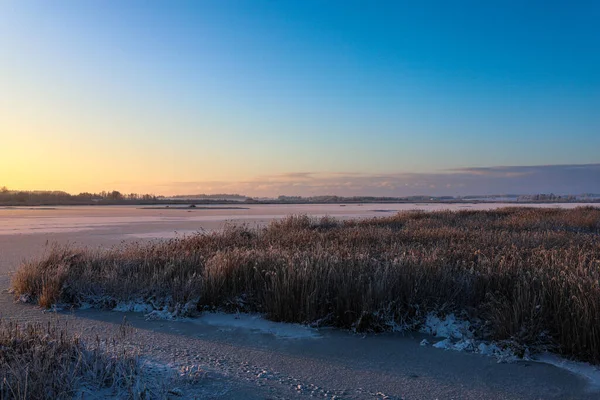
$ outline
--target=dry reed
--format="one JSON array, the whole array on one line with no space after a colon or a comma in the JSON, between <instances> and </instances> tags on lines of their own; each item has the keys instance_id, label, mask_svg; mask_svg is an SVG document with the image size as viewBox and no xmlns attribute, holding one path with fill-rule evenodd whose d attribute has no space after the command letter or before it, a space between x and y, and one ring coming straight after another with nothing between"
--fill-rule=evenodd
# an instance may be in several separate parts
<instances>
[{"instance_id":1,"label":"dry reed","mask_svg":"<svg viewBox=\"0 0 600 400\"><path fill-rule=\"evenodd\" d=\"M112 347L110 343L98 340L94 343L87 343L78 336L71 333L67 326L56 322L29 324L20 325L14 322L0 320L0 399L21 399L25 400L48 399L71 399L76 397L87 398L84 393L102 392L120 398L140 399L145 397L144 390L137 357Z\"/></svg>"},{"instance_id":2,"label":"dry reed","mask_svg":"<svg viewBox=\"0 0 600 400\"><path fill-rule=\"evenodd\" d=\"M509 340L528 345L539 343L554 347L560 354L599 363L600 356L600 209L588 207L569 210L554 209L510 208L486 211L403 212L393 216L365 220L339 221L329 218L317 220L304 216L291 216L262 228L250 229L243 225L229 226L222 231L163 241L124 244L105 250L55 246L41 259L23 263L13 278L12 285L17 295L28 295L44 306L59 302L75 304L95 299L110 307L117 301L140 300L154 304L174 306L191 302L200 310L213 307L263 312L273 320L310 323L317 321L330 325L361 330L387 330L393 324L413 325L422 320L428 312L460 312L478 325L477 335L484 339Z\"/></svg>"}]
</instances>

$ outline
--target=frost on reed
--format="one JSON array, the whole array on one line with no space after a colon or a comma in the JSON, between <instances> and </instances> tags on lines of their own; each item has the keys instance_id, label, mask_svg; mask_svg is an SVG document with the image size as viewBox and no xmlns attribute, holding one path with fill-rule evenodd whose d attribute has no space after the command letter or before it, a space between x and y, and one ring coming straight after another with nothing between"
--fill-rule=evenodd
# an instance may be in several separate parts
<instances>
[{"instance_id":1,"label":"frost on reed","mask_svg":"<svg viewBox=\"0 0 600 400\"><path fill-rule=\"evenodd\" d=\"M68 328L56 322L45 324L20 324L0 320L0 399L20 399L27 400L87 398L86 393L101 393L120 398L143 398L145 394L142 382L137 357L111 347L110 343L99 341L88 344L70 332Z\"/></svg>"},{"instance_id":2,"label":"frost on reed","mask_svg":"<svg viewBox=\"0 0 600 400\"><path fill-rule=\"evenodd\" d=\"M58 302L76 304L85 301L104 301L108 307L115 301L143 301L153 304L195 304L199 310L207 307L230 308L262 312L275 321L316 322L361 330L385 330L393 326L413 326L423 320L428 311L461 313L478 326L477 335L481 338L552 346L561 354L600 363L600 208L559 209L506 208L492 211L403 212L390 217L340 222L331 218L313 219L306 216L291 216L262 228L250 229L244 225L230 226L219 232L157 242L125 244L106 250L65 247L52 247L42 259L23 263L11 282L17 295L25 295L46 307Z\"/></svg>"}]
</instances>

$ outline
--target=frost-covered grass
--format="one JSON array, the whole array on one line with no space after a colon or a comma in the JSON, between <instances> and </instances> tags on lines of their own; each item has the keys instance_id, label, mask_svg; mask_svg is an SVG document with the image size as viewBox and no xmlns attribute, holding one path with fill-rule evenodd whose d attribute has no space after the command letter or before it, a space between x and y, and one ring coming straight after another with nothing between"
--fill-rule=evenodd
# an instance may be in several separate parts
<instances>
[{"instance_id":1,"label":"frost-covered grass","mask_svg":"<svg viewBox=\"0 0 600 400\"><path fill-rule=\"evenodd\" d=\"M540 345L567 356L598 363L600 358L600 209L588 207L570 210L554 209L510 208L488 211L432 212L403 212L390 217L342 222L331 218L314 219L304 216L294 216L272 223L267 227L250 229L245 226L230 226L222 231L163 241L125 244L106 250L54 246L43 258L23 263L13 278L12 286L18 296L31 299L46 307L56 303L81 304L85 302L113 309L119 304L142 304L163 315L184 315L195 310L214 309L263 313L272 320L344 327L364 331L379 331L426 326L428 314L443 316L453 313L470 322L473 340L509 341L522 346Z\"/></svg>"},{"instance_id":2,"label":"frost-covered grass","mask_svg":"<svg viewBox=\"0 0 600 400\"><path fill-rule=\"evenodd\" d=\"M139 356L136 351L119 343L134 334L135 330L125 322L113 336L102 339L97 335L95 339L84 338L65 323L59 319L45 323L30 323L20 324L16 322L0 320L0 399L34 400L57 399L129 399L133 400L154 399L166 399L183 392L181 388L193 390L204 372L199 369L189 370L176 369L171 366L150 361Z\"/></svg>"},{"instance_id":3,"label":"frost-covered grass","mask_svg":"<svg viewBox=\"0 0 600 400\"><path fill-rule=\"evenodd\" d=\"M138 358L134 355L118 351L108 342L87 343L58 323L20 325L13 322L0 321L0 399L70 399L90 393L100 391L116 398L144 398L148 389L143 382Z\"/></svg>"}]
</instances>

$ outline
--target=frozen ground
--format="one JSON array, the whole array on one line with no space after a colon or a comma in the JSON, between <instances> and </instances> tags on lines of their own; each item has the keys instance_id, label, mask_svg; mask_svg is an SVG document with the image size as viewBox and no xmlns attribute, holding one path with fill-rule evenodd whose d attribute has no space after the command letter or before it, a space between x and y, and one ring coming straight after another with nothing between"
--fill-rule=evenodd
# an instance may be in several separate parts
<instances>
[{"instance_id":1,"label":"frozen ground","mask_svg":"<svg viewBox=\"0 0 600 400\"><path fill-rule=\"evenodd\" d=\"M193 209L179 208L175 209L155 208L142 208L135 206L30 207L28 208L0 207L0 235L44 234L90 230L102 231L110 230L109 234L149 238L174 235L175 231L183 233L189 233L201 230L218 229L229 220L252 225L262 224L275 218L280 218L292 214L306 214L318 217L329 215L339 218L362 218L386 215L402 210L471 210L493 209L512 205L499 203L473 204L456 204L422 203L416 204L400 203L398 204L350 204L342 206L338 204L316 205L248 205L243 208L227 209L218 206ZM536 207L554 207L573 208L585 204L565 203L563 204L532 204L527 206Z\"/></svg>"},{"instance_id":2,"label":"frozen ground","mask_svg":"<svg viewBox=\"0 0 600 400\"><path fill-rule=\"evenodd\" d=\"M124 339L124 344L139 349L156 375L160 376L166 368L185 374L199 374L198 385L183 388L185 397L245 399L308 397L366 399L595 399L600 398L598 371L587 364L566 362L551 355L543 355L538 362L498 363L496 358L463 348L460 343L469 343L468 328L458 320L430 318L425 333L369 335L365 336L329 329L316 329L295 325L273 323L251 315L206 314L195 320L172 321L147 320L143 313L82 310L61 313L60 318L69 320L70 326L91 337L118 333L125 315L134 332ZM327 214L345 218L386 214L371 210L396 209L411 205L387 205L337 206L250 206L248 210L142 210L129 207L105 207L57 208L53 210L0 210L0 311L2 318L33 321L42 321L55 317L29 305L15 304L6 290L9 284L9 272L17 267L20 260L40 254L47 242L76 243L94 246L109 246L125 240L141 240L221 227L225 221L232 219L257 224L291 213Z\"/></svg>"},{"instance_id":3,"label":"frozen ground","mask_svg":"<svg viewBox=\"0 0 600 400\"><path fill-rule=\"evenodd\" d=\"M231 331L237 329L241 329L252 332L272 335L277 338L292 339L316 339L322 337L317 330L303 325L275 322L266 320L259 315L243 314L229 314L218 312L220 313L206 313L200 317L189 320L195 323L219 327L221 331Z\"/></svg>"}]
</instances>

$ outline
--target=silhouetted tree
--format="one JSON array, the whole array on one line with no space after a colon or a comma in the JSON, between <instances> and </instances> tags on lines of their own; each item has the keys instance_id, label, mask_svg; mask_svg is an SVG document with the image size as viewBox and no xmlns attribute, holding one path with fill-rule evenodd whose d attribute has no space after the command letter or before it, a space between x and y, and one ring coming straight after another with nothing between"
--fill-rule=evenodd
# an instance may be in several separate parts
<instances>
[{"instance_id":1,"label":"silhouetted tree","mask_svg":"<svg viewBox=\"0 0 600 400\"><path fill-rule=\"evenodd\" d=\"M118 191L112 191L109 195L108 197L113 200L121 200L123 199L123 195Z\"/></svg>"}]
</instances>

